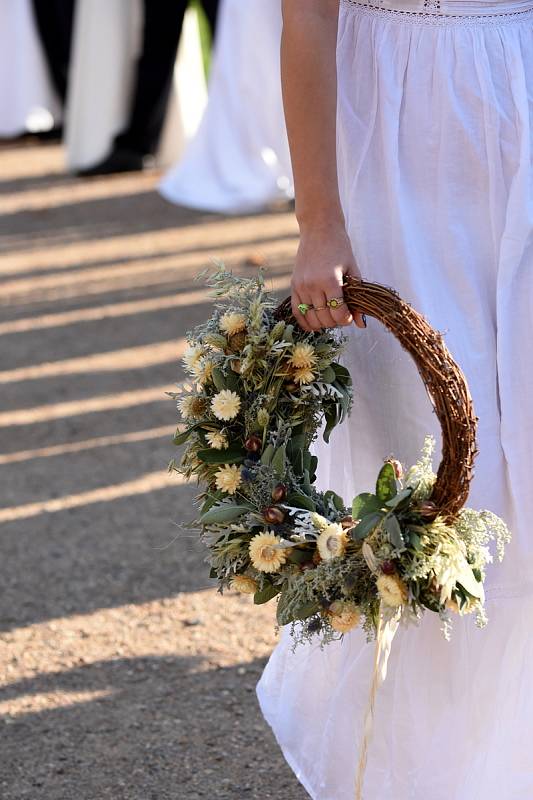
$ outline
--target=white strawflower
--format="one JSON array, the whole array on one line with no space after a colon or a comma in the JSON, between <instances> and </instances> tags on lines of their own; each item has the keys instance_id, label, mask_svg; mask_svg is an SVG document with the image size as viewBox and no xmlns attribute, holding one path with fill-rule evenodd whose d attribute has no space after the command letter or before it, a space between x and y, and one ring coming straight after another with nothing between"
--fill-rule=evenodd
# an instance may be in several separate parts
<instances>
[{"instance_id":1,"label":"white strawflower","mask_svg":"<svg viewBox=\"0 0 533 800\"><path fill-rule=\"evenodd\" d=\"M239 412L241 404L241 400L238 394L230 390L222 390L213 397L211 404L211 409L216 418L225 421L233 420Z\"/></svg>"},{"instance_id":2,"label":"white strawflower","mask_svg":"<svg viewBox=\"0 0 533 800\"><path fill-rule=\"evenodd\" d=\"M203 384L211 380L214 365L211 360L205 358L201 358L193 365L191 370L199 384Z\"/></svg>"},{"instance_id":3,"label":"white strawflower","mask_svg":"<svg viewBox=\"0 0 533 800\"><path fill-rule=\"evenodd\" d=\"M241 483L241 473L240 468L235 465L225 465L217 471L215 478L216 487L221 491L231 494L235 494Z\"/></svg>"},{"instance_id":4,"label":"white strawflower","mask_svg":"<svg viewBox=\"0 0 533 800\"><path fill-rule=\"evenodd\" d=\"M219 431L206 434L206 439L210 447L217 450L221 450L226 449L229 445L226 435Z\"/></svg>"},{"instance_id":5,"label":"white strawflower","mask_svg":"<svg viewBox=\"0 0 533 800\"><path fill-rule=\"evenodd\" d=\"M194 395L187 395L179 400L177 404L181 415L185 418L194 418L198 419L203 417L207 410L207 403L206 398Z\"/></svg>"},{"instance_id":6,"label":"white strawflower","mask_svg":"<svg viewBox=\"0 0 533 800\"><path fill-rule=\"evenodd\" d=\"M340 524L336 523L330 523L321 533L317 541L317 547L321 557L324 561L328 561L336 557L342 556L346 549L348 542L348 538L346 533Z\"/></svg>"},{"instance_id":7,"label":"white strawflower","mask_svg":"<svg viewBox=\"0 0 533 800\"><path fill-rule=\"evenodd\" d=\"M219 325L220 329L229 336L232 336L246 329L246 318L243 314L235 312L227 312L220 318Z\"/></svg>"},{"instance_id":8,"label":"white strawflower","mask_svg":"<svg viewBox=\"0 0 533 800\"><path fill-rule=\"evenodd\" d=\"M182 358L182 362L187 371L193 372L196 365L203 355L204 353L203 347L200 345L193 345L188 347L184 354Z\"/></svg>"}]
</instances>

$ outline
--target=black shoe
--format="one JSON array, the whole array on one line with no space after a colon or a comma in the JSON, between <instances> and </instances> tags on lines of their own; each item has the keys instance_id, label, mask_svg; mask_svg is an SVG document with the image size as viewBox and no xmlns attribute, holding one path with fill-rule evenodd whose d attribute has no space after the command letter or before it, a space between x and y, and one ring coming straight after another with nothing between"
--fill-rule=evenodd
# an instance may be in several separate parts
<instances>
[{"instance_id":1,"label":"black shoe","mask_svg":"<svg viewBox=\"0 0 533 800\"><path fill-rule=\"evenodd\" d=\"M142 155L134 151L123 149L114 149L104 160L88 168L77 171L77 176L82 177L87 177L137 171L142 171L144 167L144 159Z\"/></svg>"}]
</instances>

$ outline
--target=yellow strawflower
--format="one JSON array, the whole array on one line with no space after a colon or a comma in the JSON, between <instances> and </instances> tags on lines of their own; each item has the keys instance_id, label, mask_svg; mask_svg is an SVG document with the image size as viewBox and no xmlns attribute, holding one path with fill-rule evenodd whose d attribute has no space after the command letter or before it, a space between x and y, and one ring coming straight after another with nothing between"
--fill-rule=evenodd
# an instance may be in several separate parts
<instances>
[{"instance_id":1,"label":"yellow strawflower","mask_svg":"<svg viewBox=\"0 0 533 800\"><path fill-rule=\"evenodd\" d=\"M255 594L258 588L257 582L252 578L248 576L244 575L235 575L231 580L231 588L242 594Z\"/></svg>"},{"instance_id":2,"label":"yellow strawflower","mask_svg":"<svg viewBox=\"0 0 533 800\"><path fill-rule=\"evenodd\" d=\"M211 404L211 410L217 419L225 421L229 421L235 418L239 412L241 404L240 396L231 390L222 390L213 397Z\"/></svg>"},{"instance_id":3,"label":"yellow strawflower","mask_svg":"<svg viewBox=\"0 0 533 800\"><path fill-rule=\"evenodd\" d=\"M298 343L293 347L289 362L293 368L299 370L303 368L311 368L316 362L316 357L314 349L312 345L308 343Z\"/></svg>"},{"instance_id":4,"label":"yellow strawflower","mask_svg":"<svg viewBox=\"0 0 533 800\"><path fill-rule=\"evenodd\" d=\"M217 450L221 450L226 449L229 445L226 435L219 431L206 434L206 439L210 447Z\"/></svg>"},{"instance_id":5,"label":"yellow strawflower","mask_svg":"<svg viewBox=\"0 0 533 800\"><path fill-rule=\"evenodd\" d=\"M310 368L306 367L302 367L294 372L293 378L295 382L301 385L306 384L310 384L315 380L315 376L313 372Z\"/></svg>"},{"instance_id":6,"label":"yellow strawflower","mask_svg":"<svg viewBox=\"0 0 533 800\"><path fill-rule=\"evenodd\" d=\"M249 549L249 553L252 564L258 571L269 573L278 571L286 560L286 554L284 549L278 547L281 541L280 537L270 533L262 533L254 536L250 542Z\"/></svg>"},{"instance_id":7,"label":"yellow strawflower","mask_svg":"<svg viewBox=\"0 0 533 800\"><path fill-rule=\"evenodd\" d=\"M243 314L235 312L227 312L220 318L219 325L220 329L229 336L232 336L246 329L246 318Z\"/></svg>"},{"instance_id":8,"label":"yellow strawflower","mask_svg":"<svg viewBox=\"0 0 533 800\"><path fill-rule=\"evenodd\" d=\"M408 598L408 590L406 584L396 575L391 575L381 574L377 580L377 587L382 601L386 606L393 607L397 607L407 602Z\"/></svg>"},{"instance_id":9,"label":"yellow strawflower","mask_svg":"<svg viewBox=\"0 0 533 800\"><path fill-rule=\"evenodd\" d=\"M239 468L235 465L225 465L217 471L215 478L215 483L218 489L229 494L235 494L241 483L241 473Z\"/></svg>"},{"instance_id":10,"label":"yellow strawflower","mask_svg":"<svg viewBox=\"0 0 533 800\"><path fill-rule=\"evenodd\" d=\"M332 627L337 631L341 633L347 633L358 625L360 621L361 615L359 608L352 602L335 601L330 607L330 614L329 621Z\"/></svg>"}]
</instances>

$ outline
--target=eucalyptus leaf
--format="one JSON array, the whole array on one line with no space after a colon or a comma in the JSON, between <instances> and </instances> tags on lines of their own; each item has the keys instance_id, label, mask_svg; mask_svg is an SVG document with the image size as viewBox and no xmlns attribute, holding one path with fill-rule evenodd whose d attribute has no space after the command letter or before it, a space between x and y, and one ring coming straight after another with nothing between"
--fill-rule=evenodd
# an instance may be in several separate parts
<instances>
[{"instance_id":1,"label":"eucalyptus leaf","mask_svg":"<svg viewBox=\"0 0 533 800\"><path fill-rule=\"evenodd\" d=\"M218 524L222 524L234 521L236 519L248 513L252 510L249 506L226 503L218 506L214 506L205 513L200 516L200 521L203 525Z\"/></svg>"},{"instance_id":2,"label":"eucalyptus leaf","mask_svg":"<svg viewBox=\"0 0 533 800\"><path fill-rule=\"evenodd\" d=\"M227 388L226 381L223 371L220 368L216 367L212 371L212 380L214 384L218 391L221 391Z\"/></svg>"},{"instance_id":3,"label":"eucalyptus leaf","mask_svg":"<svg viewBox=\"0 0 533 800\"><path fill-rule=\"evenodd\" d=\"M384 526L389 538L390 543L398 550L402 550L405 548L405 544L400 525L397 518L394 514L390 514L385 518Z\"/></svg>"},{"instance_id":4,"label":"eucalyptus leaf","mask_svg":"<svg viewBox=\"0 0 533 800\"><path fill-rule=\"evenodd\" d=\"M173 441L174 445L179 446L185 443L192 434L198 429L199 425L196 424L185 430L180 433L176 432Z\"/></svg>"},{"instance_id":5,"label":"eucalyptus leaf","mask_svg":"<svg viewBox=\"0 0 533 800\"><path fill-rule=\"evenodd\" d=\"M286 505L307 510L312 512L316 510L316 505L309 496L297 493L292 493L287 497L286 501Z\"/></svg>"},{"instance_id":6,"label":"eucalyptus leaf","mask_svg":"<svg viewBox=\"0 0 533 800\"><path fill-rule=\"evenodd\" d=\"M327 384L333 384L336 379L336 374L334 370L331 366L327 366L322 372L320 377L323 382Z\"/></svg>"},{"instance_id":7,"label":"eucalyptus leaf","mask_svg":"<svg viewBox=\"0 0 533 800\"><path fill-rule=\"evenodd\" d=\"M325 500L332 503L334 507L337 511L341 512L345 510L344 502L342 498L336 493L332 490L327 490L324 495Z\"/></svg>"},{"instance_id":8,"label":"eucalyptus leaf","mask_svg":"<svg viewBox=\"0 0 533 800\"><path fill-rule=\"evenodd\" d=\"M386 502L391 500L397 493L397 489L396 478L393 466L387 461L382 467L379 473L376 484L376 494L381 502Z\"/></svg>"},{"instance_id":9,"label":"eucalyptus leaf","mask_svg":"<svg viewBox=\"0 0 533 800\"><path fill-rule=\"evenodd\" d=\"M374 530L383 518L383 512L375 512L365 515L355 528L350 533L351 538L355 540L359 540L363 539Z\"/></svg>"},{"instance_id":10,"label":"eucalyptus leaf","mask_svg":"<svg viewBox=\"0 0 533 800\"><path fill-rule=\"evenodd\" d=\"M242 462L246 456L243 450L239 448L229 448L222 450L217 450L211 449L199 450L197 454L198 459L207 464L230 464Z\"/></svg>"},{"instance_id":11,"label":"eucalyptus leaf","mask_svg":"<svg viewBox=\"0 0 533 800\"><path fill-rule=\"evenodd\" d=\"M280 478L284 477L285 473L286 452L286 448L285 443L276 449L272 457L271 464L272 467L276 473Z\"/></svg>"},{"instance_id":12,"label":"eucalyptus leaf","mask_svg":"<svg viewBox=\"0 0 533 800\"><path fill-rule=\"evenodd\" d=\"M271 464L272 457L275 451L274 445L270 444L263 450L261 457L261 464L267 466Z\"/></svg>"},{"instance_id":13,"label":"eucalyptus leaf","mask_svg":"<svg viewBox=\"0 0 533 800\"><path fill-rule=\"evenodd\" d=\"M278 595L280 591L280 587L276 587L269 583L267 583L262 590L257 591L254 595L254 604L259 605L266 603Z\"/></svg>"},{"instance_id":14,"label":"eucalyptus leaf","mask_svg":"<svg viewBox=\"0 0 533 800\"><path fill-rule=\"evenodd\" d=\"M393 509L397 509L400 505L404 506L408 506L408 502L414 490L410 487L400 491L390 500L385 502L385 505L389 508Z\"/></svg>"},{"instance_id":15,"label":"eucalyptus leaf","mask_svg":"<svg viewBox=\"0 0 533 800\"><path fill-rule=\"evenodd\" d=\"M379 511L382 505L377 496L371 493L366 492L360 494L354 498L352 505L352 516L354 520L361 519L365 516L373 512Z\"/></svg>"}]
</instances>

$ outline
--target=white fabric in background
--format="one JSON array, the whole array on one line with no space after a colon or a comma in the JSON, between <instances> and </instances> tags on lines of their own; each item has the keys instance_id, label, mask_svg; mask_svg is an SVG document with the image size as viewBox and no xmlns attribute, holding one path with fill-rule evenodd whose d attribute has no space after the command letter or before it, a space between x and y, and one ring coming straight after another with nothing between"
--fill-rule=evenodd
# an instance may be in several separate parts
<instances>
[{"instance_id":1,"label":"white fabric in background","mask_svg":"<svg viewBox=\"0 0 533 800\"><path fill-rule=\"evenodd\" d=\"M60 106L52 85L33 14L31 0L0 0L0 137L12 137L22 134L28 130L35 131L50 129L61 117Z\"/></svg>"},{"instance_id":2,"label":"white fabric in background","mask_svg":"<svg viewBox=\"0 0 533 800\"><path fill-rule=\"evenodd\" d=\"M66 153L67 165L70 170L82 169L97 163L109 154L115 136L125 128L128 120L135 76L136 62L140 52L142 32L142 5L140 0L77 0L75 16L66 118ZM177 57L173 90L169 99L167 114L156 159L159 166L167 166L180 156L187 142L195 133L205 108L207 97L196 12L189 10L185 16L182 35Z\"/></svg>"},{"instance_id":3,"label":"white fabric in background","mask_svg":"<svg viewBox=\"0 0 533 800\"><path fill-rule=\"evenodd\" d=\"M161 194L169 201L177 204L215 212L238 213L259 209L272 202L291 198L293 194L291 166L282 108L279 57L281 34L281 0L223 0L220 8L216 44L209 86L209 100L207 109L197 134L183 156L164 178L160 185Z\"/></svg>"},{"instance_id":4,"label":"white fabric in background","mask_svg":"<svg viewBox=\"0 0 533 800\"><path fill-rule=\"evenodd\" d=\"M427 18L365 7L342 0L338 44L339 98L338 106L340 187L350 235L363 277L393 286L446 335L446 342L468 378L479 422L479 455L468 505L491 509L505 518L515 534L503 564L491 566L488 579L488 628L477 630L474 618L456 618L451 643L443 639L438 618L429 611L419 628L400 628L393 643L387 680L379 690L364 793L365 800L523 800L533 797L533 768L530 744L533 714L533 479L533 384L531 347L533 340L533 197L532 192L533 12L482 19ZM321 651L318 646L302 646L292 655L289 633L285 629L258 686L259 701L290 764L314 800L353 800L362 724L368 696L374 649L358 629ZM318 445L320 482L351 499L355 493L372 488L379 465L390 453L411 465L426 433L440 433L415 367L390 335L371 319L366 330L351 329L345 358L355 382L355 403L350 420L333 434L330 446ZM442 2L443 14L472 13L473 3ZM492 14L524 9L525 3L495 3L491 7ZM410 11L412 4L398 2L398 10Z\"/></svg>"}]
</instances>

